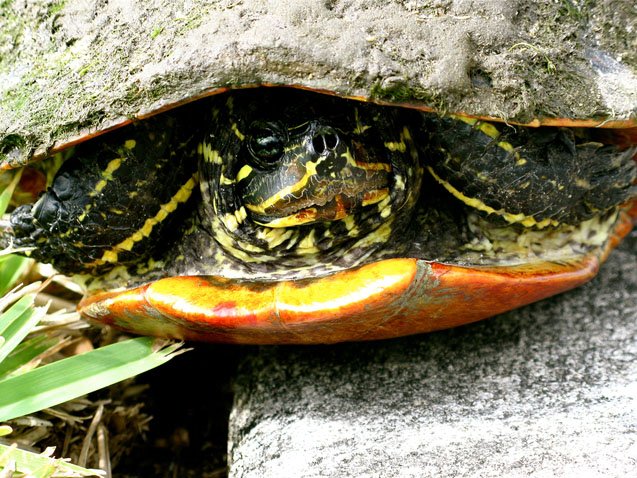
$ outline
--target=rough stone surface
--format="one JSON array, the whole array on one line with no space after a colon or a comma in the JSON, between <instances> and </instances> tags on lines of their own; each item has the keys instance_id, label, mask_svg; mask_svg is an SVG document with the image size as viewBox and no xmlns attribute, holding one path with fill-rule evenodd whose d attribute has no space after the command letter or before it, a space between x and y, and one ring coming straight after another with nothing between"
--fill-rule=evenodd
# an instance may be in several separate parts
<instances>
[{"instance_id":1,"label":"rough stone surface","mask_svg":"<svg viewBox=\"0 0 637 478\"><path fill-rule=\"evenodd\" d=\"M16 165L33 155L42 156L79 139L184 100L214 92L217 88L265 84L294 84L350 95L389 101L406 101L444 110L494 116L522 122L551 117L617 119L637 118L637 69L636 50L637 8L632 0L570 2L526 2L522 0L440 0L425 2L398 0L227 0L211 2L149 0L144 2L89 0L8 0L0 5L0 160Z\"/></svg>"},{"instance_id":2,"label":"rough stone surface","mask_svg":"<svg viewBox=\"0 0 637 478\"><path fill-rule=\"evenodd\" d=\"M474 477L633 476L637 467L637 235L635 231L611 257L595 280L580 289L480 323L438 333L384 342L315 347L263 347L243 364L236 386L236 398L231 418L229 450L231 477L392 477L453 476Z\"/></svg>"}]
</instances>

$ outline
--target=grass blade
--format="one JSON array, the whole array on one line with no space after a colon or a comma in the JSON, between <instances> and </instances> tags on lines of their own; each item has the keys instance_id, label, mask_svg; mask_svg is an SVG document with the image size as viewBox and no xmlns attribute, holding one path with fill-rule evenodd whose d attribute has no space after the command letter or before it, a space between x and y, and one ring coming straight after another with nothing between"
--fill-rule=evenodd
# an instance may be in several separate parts
<instances>
[{"instance_id":1,"label":"grass blade","mask_svg":"<svg viewBox=\"0 0 637 478\"><path fill-rule=\"evenodd\" d=\"M17 318L21 316L24 312L31 308L34 301L34 295L26 295L14 304L6 311L0 315L0 335L5 335L5 331L14 323Z\"/></svg>"},{"instance_id":2,"label":"grass blade","mask_svg":"<svg viewBox=\"0 0 637 478\"><path fill-rule=\"evenodd\" d=\"M22 342L4 361L0 362L0 381L6 378L7 375L14 372L28 364L37 357L58 344L61 339L58 337L48 337L45 335L38 335L30 339Z\"/></svg>"},{"instance_id":3,"label":"grass blade","mask_svg":"<svg viewBox=\"0 0 637 478\"><path fill-rule=\"evenodd\" d=\"M12 196L15 188L19 182L22 172L21 168L15 172L14 176L10 182L4 190L0 194L0 216L4 214L8 206Z\"/></svg>"},{"instance_id":4,"label":"grass blade","mask_svg":"<svg viewBox=\"0 0 637 478\"><path fill-rule=\"evenodd\" d=\"M10 290L13 285L24 271L30 263L30 258L13 255L0 256L0 295L3 295Z\"/></svg>"},{"instance_id":5,"label":"grass blade","mask_svg":"<svg viewBox=\"0 0 637 478\"><path fill-rule=\"evenodd\" d=\"M22 341L45 315L47 307L32 307L34 298L31 294L22 298L8 310L0 316L0 333L4 340L0 347L0 363L4 360Z\"/></svg>"},{"instance_id":6,"label":"grass blade","mask_svg":"<svg viewBox=\"0 0 637 478\"><path fill-rule=\"evenodd\" d=\"M0 422L41 410L83 395L136 375L162 364L174 357L181 344L171 344L162 348L166 341L145 337L141 337L100 348L84 354L67 358L10 378L0 382Z\"/></svg>"},{"instance_id":7,"label":"grass blade","mask_svg":"<svg viewBox=\"0 0 637 478\"><path fill-rule=\"evenodd\" d=\"M73 477L98 476L104 473L99 470L90 470L72 464L60 459L56 459L43 454L38 454L13 447L0 444L0 472L12 464L16 472L30 477Z\"/></svg>"}]
</instances>

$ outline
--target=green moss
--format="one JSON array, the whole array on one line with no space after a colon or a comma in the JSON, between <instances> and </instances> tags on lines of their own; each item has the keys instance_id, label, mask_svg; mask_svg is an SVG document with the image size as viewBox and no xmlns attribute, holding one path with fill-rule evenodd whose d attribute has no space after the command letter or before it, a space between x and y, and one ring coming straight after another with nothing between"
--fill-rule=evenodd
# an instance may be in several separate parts
<instances>
[{"instance_id":1,"label":"green moss","mask_svg":"<svg viewBox=\"0 0 637 478\"><path fill-rule=\"evenodd\" d=\"M556 67L554 62L550 58L543 50L541 47L525 42L519 42L509 47L508 51L513 51L517 49L527 50L531 50L539 55L544 59L544 63L546 70L548 74L556 74Z\"/></svg>"},{"instance_id":2,"label":"green moss","mask_svg":"<svg viewBox=\"0 0 637 478\"><path fill-rule=\"evenodd\" d=\"M26 144L25 138L19 135L15 134L9 134L4 137L1 145L0 146L0 153L8 154L12 150L16 148L23 148Z\"/></svg>"},{"instance_id":3,"label":"green moss","mask_svg":"<svg viewBox=\"0 0 637 478\"><path fill-rule=\"evenodd\" d=\"M414 88L414 87L401 82L393 83L387 86L383 86L381 82L375 82L370 89L370 98L384 101L404 103L419 103L441 112L446 111L447 107L443 98L427 90Z\"/></svg>"},{"instance_id":4,"label":"green moss","mask_svg":"<svg viewBox=\"0 0 637 478\"><path fill-rule=\"evenodd\" d=\"M151 38L155 38L163 32L164 28L163 26L159 27L160 26L156 27L155 27L151 33Z\"/></svg>"},{"instance_id":5,"label":"green moss","mask_svg":"<svg viewBox=\"0 0 637 478\"><path fill-rule=\"evenodd\" d=\"M66 3L66 0L61 0L63 1L59 1L51 3L48 7L48 16L54 16L62 11Z\"/></svg>"},{"instance_id":6,"label":"green moss","mask_svg":"<svg viewBox=\"0 0 637 478\"><path fill-rule=\"evenodd\" d=\"M559 13L563 16L571 18L578 22L583 23L587 22L589 18L589 13L591 8L595 2L590 0L581 0L577 1L569 0L561 0L560 5Z\"/></svg>"}]
</instances>

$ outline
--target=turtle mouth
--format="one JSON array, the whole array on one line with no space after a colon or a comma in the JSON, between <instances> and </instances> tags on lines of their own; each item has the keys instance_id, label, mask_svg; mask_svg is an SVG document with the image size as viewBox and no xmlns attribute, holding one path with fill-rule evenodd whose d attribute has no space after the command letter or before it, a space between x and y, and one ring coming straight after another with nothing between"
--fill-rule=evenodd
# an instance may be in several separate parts
<instances>
[{"instance_id":1,"label":"turtle mouth","mask_svg":"<svg viewBox=\"0 0 637 478\"><path fill-rule=\"evenodd\" d=\"M282 201L286 202L285 207L279 207L276 215L260 214L257 208L246 205L247 209L251 211L252 220L257 224L273 228L285 228L320 222L341 220L364 207L379 203L389 197L389 187L380 187L369 190L350 191L344 192L334 191L324 195L324 200L319 202L315 199L301 197L298 201L293 197L285 197Z\"/></svg>"}]
</instances>

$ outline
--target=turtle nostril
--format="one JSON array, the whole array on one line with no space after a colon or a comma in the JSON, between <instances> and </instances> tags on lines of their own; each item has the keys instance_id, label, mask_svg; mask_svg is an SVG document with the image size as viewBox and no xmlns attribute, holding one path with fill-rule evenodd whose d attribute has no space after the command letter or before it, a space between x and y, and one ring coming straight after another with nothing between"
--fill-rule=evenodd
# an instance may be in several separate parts
<instances>
[{"instance_id":1,"label":"turtle nostril","mask_svg":"<svg viewBox=\"0 0 637 478\"><path fill-rule=\"evenodd\" d=\"M321 135L317 135L312 138L312 146L316 154L320 155L324 152L326 147L323 136Z\"/></svg>"},{"instance_id":2,"label":"turtle nostril","mask_svg":"<svg viewBox=\"0 0 637 478\"><path fill-rule=\"evenodd\" d=\"M339 139L337 134L333 132L329 132L324 135L324 140L326 147L330 150L334 150L337 146L339 142Z\"/></svg>"},{"instance_id":3,"label":"turtle nostril","mask_svg":"<svg viewBox=\"0 0 637 478\"><path fill-rule=\"evenodd\" d=\"M335 132L331 131L321 132L315 135L312 139L312 145L315 152L319 155L325 154L326 152L334 150L338 146L339 142L339 137Z\"/></svg>"}]
</instances>

